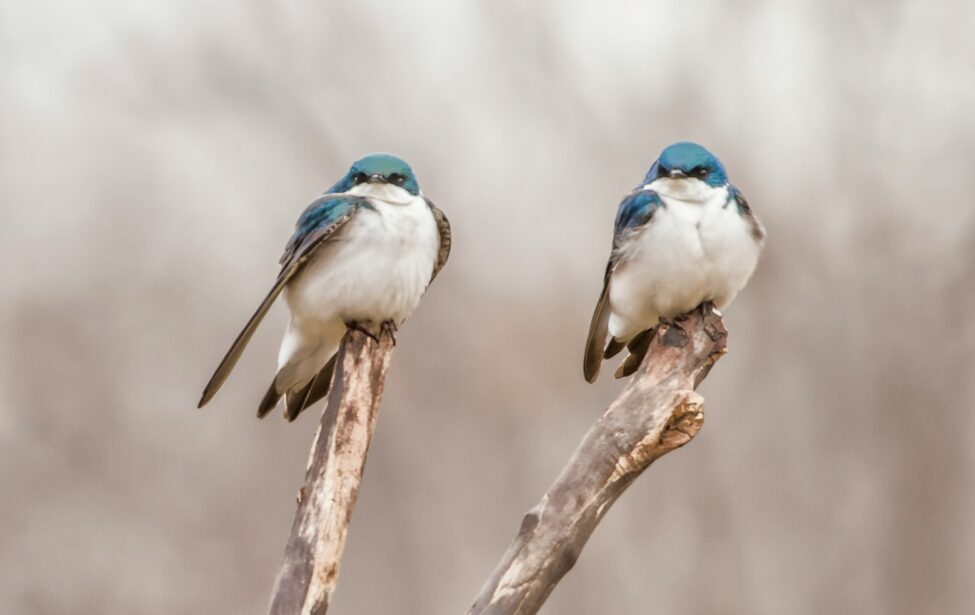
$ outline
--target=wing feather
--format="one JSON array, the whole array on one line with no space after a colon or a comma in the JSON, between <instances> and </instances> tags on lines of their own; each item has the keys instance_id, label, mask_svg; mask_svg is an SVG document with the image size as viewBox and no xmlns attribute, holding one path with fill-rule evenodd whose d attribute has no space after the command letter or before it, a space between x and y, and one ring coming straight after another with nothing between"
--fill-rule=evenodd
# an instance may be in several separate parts
<instances>
[{"instance_id":1,"label":"wing feather","mask_svg":"<svg viewBox=\"0 0 975 615\"><path fill-rule=\"evenodd\" d=\"M597 379L602 361L607 353L607 346L609 311L609 291L612 273L620 259L620 250L623 238L650 222L656 209L665 205L656 191L641 189L633 192L623 199L619 206L614 228L613 247L605 270L603 287L591 321L584 357L584 375L587 381L591 383ZM614 347L612 354L619 351Z\"/></svg>"},{"instance_id":2,"label":"wing feather","mask_svg":"<svg viewBox=\"0 0 975 615\"><path fill-rule=\"evenodd\" d=\"M745 218L749 225L751 236L760 246L765 243L766 232L764 227L749 205L742 192L735 186L729 185L729 198L734 200L740 214Z\"/></svg>"},{"instance_id":3,"label":"wing feather","mask_svg":"<svg viewBox=\"0 0 975 615\"><path fill-rule=\"evenodd\" d=\"M284 287L302 267L320 248L336 238L341 230L354 216L361 207L369 206L365 199L340 195L325 195L311 204L300 217L294 234L287 244L281 258L282 268L273 286L236 338L203 391L198 407L202 407L212 399L230 374L257 328Z\"/></svg>"},{"instance_id":4,"label":"wing feather","mask_svg":"<svg viewBox=\"0 0 975 615\"><path fill-rule=\"evenodd\" d=\"M586 347L584 361L584 376L588 382L593 383L597 379L604 353L608 334L608 293L610 276L614 263L612 257L607 264L603 287L591 321Z\"/></svg>"},{"instance_id":5,"label":"wing feather","mask_svg":"<svg viewBox=\"0 0 975 615\"><path fill-rule=\"evenodd\" d=\"M437 225L440 239L440 244L438 254L431 277L431 282L445 265L448 259L451 248L452 237L451 236L451 227L449 221L443 211L436 207L433 202L424 197L425 201L429 207L433 215Z\"/></svg>"}]
</instances>

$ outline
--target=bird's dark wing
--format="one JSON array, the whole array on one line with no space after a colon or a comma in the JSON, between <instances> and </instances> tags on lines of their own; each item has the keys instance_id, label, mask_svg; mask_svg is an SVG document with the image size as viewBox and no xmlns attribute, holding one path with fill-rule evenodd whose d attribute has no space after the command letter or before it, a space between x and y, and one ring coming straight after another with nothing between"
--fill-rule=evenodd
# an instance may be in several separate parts
<instances>
[{"instance_id":1,"label":"bird's dark wing","mask_svg":"<svg viewBox=\"0 0 975 615\"><path fill-rule=\"evenodd\" d=\"M326 194L309 205L299 218L293 235L288 242L280 260L282 268L273 286L235 340L206 386L198 406L202 407L214 396L229 375L256 329L283 288L312 256L323 246L336 238L346 223L363 207L371 207L364 198L346 195Z\"/></svg>"},{"instance_id":2,"label":"bird's dark wing","mask_svg":"<svg viewBox=\"0 0 975 615\"><path fill-rule=\"evenodd\" d=\"M607 309L610 279L620 257L621 242L626 235L647 224L652 218L656 209L665 206L659 195L651 190L639 189L627 196L619 205L614 230L613 247L604 275L604 284L591 321L584 358L584 375L587 381L591 383L597 379L602 360L621 350L623 346L612 339L607 348L609 310Z\"/></svg>"},{"instance_id":3,"label":"bird's dark wing","mask_svg":"<svg viewBox=\"0 0 975 615\"><path fill-rule=\"evenodd\" d=\"M440 245L436 262L435 263L431 278L431 282L445 265L448 259L451 247L451 229L450 224L445 214L428 199L424 197L425 201L431 210L437 225L440 238Z\"/></svg>"},{"instance_id":4,"label":"bird's dark wing","mask_svg":"<svg viewBox=\"0 0 975 615\"><path fill-rule=\"evenodd\" d=\"M288 421L293 422L303 410L311 406L328 394L335 368L338 353L331 357L323 368L314 376L310 382L297 392L287 394L286 411L285 415ZM275 384L272 380L270 395L275 389ZM260 419L269 409L258 415ZM275 406L277 401L276 397Z\"/></svg>"},{"instance_id":5,"label":"bird's dark wing","mask_svg":"<svg viewBox=\"0 0 975 615\"><path fill-rule=\"evenodd\" d=\"M735 203L739 213L748 222L752 238L760 245L764 244L766 233L764 227L753 212L750 206L741 191L734 186L729 184L728 188L729 194L729 202L733 200Z\"/></svg>"},{"instance_id":6,"label":"bird's dark wing","mask_svg":"<svg viewBox=\"0 0 975 615\"><path fill-rule=\"evenodd\" d=\"M587 381L591 383L597 379L604 354L608 333L608 309L607 311L609 279L613 268L614 262L612 258L607 264L603 287L592 318L588 335L584 360L584 375Z\"/></svg>"}]
</instances>

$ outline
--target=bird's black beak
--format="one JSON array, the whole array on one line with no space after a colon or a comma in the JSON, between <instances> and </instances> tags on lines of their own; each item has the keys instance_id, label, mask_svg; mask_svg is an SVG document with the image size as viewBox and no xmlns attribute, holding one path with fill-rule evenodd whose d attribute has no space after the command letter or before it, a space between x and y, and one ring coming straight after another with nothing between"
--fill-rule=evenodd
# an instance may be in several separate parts
<instances>
[{"instance_id":1,"label":"bird's black beak","mask_svg":"<svg viewBox=\"0 0 975 615\"><path fill-rule=\"evenodd\" d=\"M668 172L668 177L676 179L685 178L688 176L684 172L678 169L673 169Z\"/></svg>"},{"instance_id":2,"label":"bird's black beak","mask_svg":"<svg viewBox=\"0 0 975 615\"><path fill-rule=\"evenodd\" d=\"M367 181L370 183L387 183L386 177L381 174L373 174L368 177Z\"/></svg>"}]
</instances>

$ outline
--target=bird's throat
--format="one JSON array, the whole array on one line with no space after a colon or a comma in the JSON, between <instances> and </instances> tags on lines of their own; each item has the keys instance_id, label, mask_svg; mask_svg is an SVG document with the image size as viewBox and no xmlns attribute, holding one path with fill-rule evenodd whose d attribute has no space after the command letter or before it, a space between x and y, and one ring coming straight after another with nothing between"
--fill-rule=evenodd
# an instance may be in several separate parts
<instances>
[{"instance_id":1,"label":"bird's throat","mask_svg":"<svg viewBox=\"0 0 975 615\"><path fill-rule=\"evenodd\" d=\"M644 187L656 192L663 197L699 204L706 202L714 195L715 188L695 178L659 178Z\"/></svg>"},{"instance_id":2,"label":"bird's throat","mask_svg":"<svg viewBox=\"0 0 975 615\"><path fill-rule=\"evenodd\" d=\"M401 187L386 183L365 183L354 186L348 193L379 200L396 205L404 205L410 203L415 197L409 192Z\"/></svg>"}]
</instances>

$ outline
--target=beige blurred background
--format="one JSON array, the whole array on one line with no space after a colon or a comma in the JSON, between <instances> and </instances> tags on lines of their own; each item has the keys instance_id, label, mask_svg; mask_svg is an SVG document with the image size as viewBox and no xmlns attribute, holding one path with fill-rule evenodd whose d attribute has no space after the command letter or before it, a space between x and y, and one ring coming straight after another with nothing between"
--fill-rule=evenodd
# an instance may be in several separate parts
<instances>
[{"instance_id":1,"label":"beige blurred background","mask_svg":"<svg viewBox=\"0 0 975 615\"><path fill-rule=\"evenodd\" d=\"M609 246L616 203L637 183L664 144L680 139L699 140L718 153L769 229L769 244L755 277L727 314L732 349L701 389L708 402L706 427L692 445L660 461L617 503L546 607L547 614L963 614L975 606L975 327L971 313L975 298L975 5L969 2L449 2L1 1L0 10L0 260L3 272L0 413L0 611L15 614L263 613L283 550L319 412L308 412L293 424L253 416L273 369L286 310L277 306L214 404L195 410L201 387L277 272L276 260L299 212L364 152L391 150L412 162L425 192L450 215L456 239L451 260L400 337L332 612L444 615L464 612L531 507L622 384L605 377L592 387L581 379L581 351Z\"/></svg>"}]
</instances>

